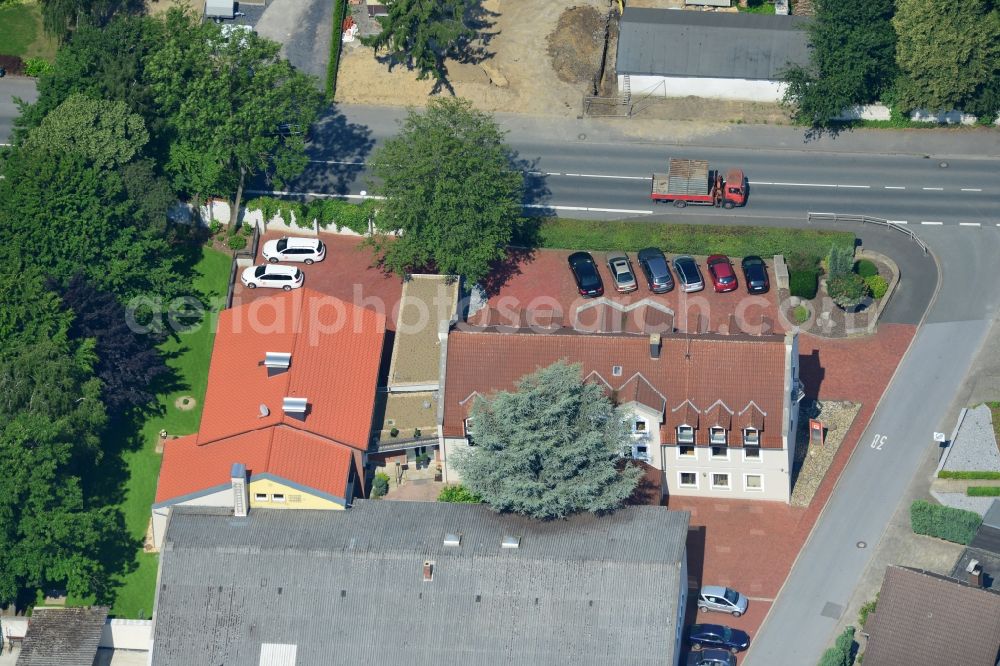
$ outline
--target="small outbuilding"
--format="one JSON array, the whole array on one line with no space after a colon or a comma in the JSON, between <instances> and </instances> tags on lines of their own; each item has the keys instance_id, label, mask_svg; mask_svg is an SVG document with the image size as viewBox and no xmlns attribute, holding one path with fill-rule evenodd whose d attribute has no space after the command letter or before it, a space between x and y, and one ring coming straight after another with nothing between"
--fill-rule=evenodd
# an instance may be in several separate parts
<instances>
[{"instance_id":1,"label":"small outbuilding","mask_svg":"<svg viewBox=\"0 0 1000 666\"><path fill-rule=\"evenodd\" d=\"M809 61L808 36L804 28L808 25L808 18L800 17L739 13L691 11L666 9L626 8L621 20L616 63L618 90L633 96L696 97L768 102L780 101L784 90L780 74L791 65L806 65Z\"/></svg>"}]
</instances>

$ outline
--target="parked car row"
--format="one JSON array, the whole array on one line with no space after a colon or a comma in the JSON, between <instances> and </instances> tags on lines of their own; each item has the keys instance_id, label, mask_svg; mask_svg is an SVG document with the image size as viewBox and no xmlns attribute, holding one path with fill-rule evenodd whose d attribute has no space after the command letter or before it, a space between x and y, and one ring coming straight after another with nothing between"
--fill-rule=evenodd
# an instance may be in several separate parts
<instances>
[{"instance_id":1,"label":"parked car row","mask_svg":"<svg viewBox=\"0 0 1000 666\"><path fill-rule=\"evenodd\" d=\"M324 260L326 255L326 248L323 242L317 238L283 237L283 238L267 241L262 248L262 255L268 262L267 264L248 266L241 275L241 282L250 290L258 287L279 288L288 291L302 286L304 282L304 274L300 269L290 266L279 265L278 262L297 262L309 265Z\"/></svg>"},{"instance_id":2,"label":"parked car row","mask_svg":"<svg viewBox=\"0 0 1000 666\"><path fill-rule=\"evenodd\" d=\"M736 666L736 654L749 648L750 636L745 632L722 625L703 623L698 623L689 627L687 633L687 642L690 649L686 662L687 666ZM736 591L726 587L706 585L699 590L697 605L700 612L705 613L711 611L728 613L738 618L745 613L749 604L747 597Z\"/></svg>"},{"instance_id":3,"label":"parked car row","mask_svg":"<svg viewBox=\"0 0 1000 666\"><path fill-rule=\"evenodd\" d=\"M659 294L667 293L674 289L675 283L670 267L671 262L681 291L689 293L703 290L705 285L698 262L690 255L678 255L669 263L663 252L656 248L644 248L637 253L637 261L648 288L652 293ZM591 253L581 251L571 254L567 259L581 297L598 297L604 294L603 281ZM638 281L629 256L621 251L607 254L606 260L615 290L619 293L629 293L638 290ZM739 283L733 264L726 255L716 254L708 257L705 262L714 290L718 293L736 291ZM742 260L741 265L747 292L753 294L762 294L770 291L766 263L758 256L748 256Z\"/></svg>"}]
</instances>

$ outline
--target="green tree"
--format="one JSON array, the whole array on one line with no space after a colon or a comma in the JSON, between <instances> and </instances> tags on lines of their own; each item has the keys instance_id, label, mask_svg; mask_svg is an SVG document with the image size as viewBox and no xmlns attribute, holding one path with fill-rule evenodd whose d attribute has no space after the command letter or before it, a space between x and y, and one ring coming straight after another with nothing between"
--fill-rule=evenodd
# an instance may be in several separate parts
<instances>
[{"instance_id":1,"label":"green tree","mask_svg":"<svg viewBox=\"0 0 1000 666\"><path fill-rule=\"evenodd\" d=\"M957 0L953 2L941 2L937 0L898 0L893 24L898 35L897 60L903 75L899 88L900 103L907 109L922 107L933 111L963 108L967 102L979 98L987 86L996 89L996 81L1000 74L1000 6L992 0Z\"/></svg>"},{"instance_id":2,"label":"green tree","mask_svg":"<svg viewBox=\"0 0 1000 666\"><path fill-rule=\"evenodd\" d=\"M579 366L558 362L520 379L515 392L499 392L490 399L478 398L472 412L476 431L475 446L456 457L455 466L461 474L465 488L499 511L519 513L540 519L560 518L583 511L606 512L620 507L633 493L641 476L640 468L622 461L622 454L630 438L623 414L619 413L597 385L582 380Z\"/></svg>"},{"instance_id":3,"label":"green tree","mask_svg":"<svg viewBox=\"0 0 1000 666\"><path fill-rule=\"evenodd\" d=\"M105 549L120 545L124 533L121 515L115 510L94 506L83 493L79 476L100 458L99 436L107 419L100 398L101 382L93 375L94 347L92 340L73 340L69 334L73 316L61 308L58 298L44 287L41 277L21 261L11 260L0 269L0 290L4 295L4 306L0 311L0 443L0 604L35 595L30 591L43 585L64 584L73 595L105 593L109 574L104 557Z\"/></svg>"},{"instance_id":4,"label":"green tree","mask_svg":"<svg viewBox=\"0 0 1000 666\"><path fill-rule=\"evenodd\" d=\"M43 24L46 31L61 41L66 41L74 32L82 27L104 27L116 14L129 13L137 14L143 12L143 3L139 0L41 0Z\"/></svg>"},{"instance_id":5,"label":"green tree","mask_svg":"<svg viewBox=\"0 0 1000 666\"><path fill-rule=\"evenodd\" d=\"M448 485L443 488L438 496L437 501L451 503L482 503L482 499L468 490L465 486L459 484L455 485Z\"/></svg>"},{"instance_id":6,"label":"green tree","mask_svg":"<svg viewBox=\"0 0 1000 666\"><path fill-rule=\"evenodd\" d=\"M248 31L228 39L214 23L199 23L193 16L176 9L167 13L163 44L150 55L145 67L157 101L177 139L167 165L176 187L191 188L187 194L233 194L231 223L236 222L246 179L263 172L280 184L301 173L307 163L304 134L280 132L282 124L309 128L319 112L323 97L312 78L295 70L288 61L279 56L280 45ZM218 173L215 183L208 182Z\"/></svg>"},{"instance_id":7,"label":"green tree","mask_svg":"<svg viewBox=\"0 0 1000 666\"><path fill-rule=\"evenodd\" d=\"M878 101L893 85L896 76L895 51L896 35L891 22L894 9L893 0L819 0L816 4L816 18L809 25L809 41L812 48L810 67L792 66L782 76L787 84L784 100L792 109L796 120L818 128L828 127L849 107Z\"/></svg>"},{"instance_id":8,"label":"green tree","mask_svg":"<svg viewBox=\"0 0 1000 666\"><path fill-rule=\"evenodd\" d=\"M393 0L387 3L388 15L377 19L382 29L378 34L361 38L362 43L375 49L376 54L383 53L390 64L401 63L411 69L418 69L418 80L434 76L439 87L446 84L447 70L445 62L448 58L463 59L478 31L470 24L469 17L474 5L470 0Z\"/></svg>"},{"instance_id":9,"label":"green tree","mask_svg":"<svg viewBox=\"0 0 1000 666\"><path fill-rule=\"evenodd\" d=\"M440 98L431 101L425 112L410 111L398 136L386 142L373 159L372 172L382 183L375 189L386 197L376 219L380 230L402 232L398 239L377 236L370 240L387 268L400 274L416 269L432 268L443 273L464 275L470 282L480 281L487 274L492 263L506 257L506 249L521 218L524 183L522 171L514 167L512 153L504 143L504 133L490 115L474 110L468 101L454 98Z\"/></svg>"},{"instance_id":10,"label":"green tree","mask_svg":"<svg viewBox=\"0 0 1000 666\"><path fill-rule=\"evenodd\" d=\"M49 152L65 151L79 154L96 168L119 167L131 161L148 141L149 135L140 116L129 112L127 105L122 101L100 101L75 92L62 103L33 130L24 145L27 151L39 150Z\"/></svg>"}]
</instances>

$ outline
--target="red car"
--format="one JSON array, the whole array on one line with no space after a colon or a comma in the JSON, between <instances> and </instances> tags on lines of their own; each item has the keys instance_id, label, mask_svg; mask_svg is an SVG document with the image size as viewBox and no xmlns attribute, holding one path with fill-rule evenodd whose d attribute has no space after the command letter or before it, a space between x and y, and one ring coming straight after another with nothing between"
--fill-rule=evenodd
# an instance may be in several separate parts
<instances>
[{"instance_id":1,"label":"red car","mask_svg":"<svg viewBox=\"0 0 1000 666\"><path fill-rule=\"evenodd\" d=\"M706 263L709 272L713 283L714 289L717 293L722 293L736 290L738 286L737 278L732 264L728 257L724 255L712 255L707 258Z\"/></svg>"}]
</instances>

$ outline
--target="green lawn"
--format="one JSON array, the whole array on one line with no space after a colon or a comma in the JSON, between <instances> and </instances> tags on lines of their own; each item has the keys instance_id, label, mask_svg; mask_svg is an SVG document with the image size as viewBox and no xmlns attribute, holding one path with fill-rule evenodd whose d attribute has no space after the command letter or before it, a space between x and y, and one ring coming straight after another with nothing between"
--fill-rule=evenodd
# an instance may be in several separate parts
<instances>
[{"instance_id":1,"label":"green lawn","mask_svg":"<svg viewBox=\"0 0 1000 666\"><path fill-rule=\"evenodd\" d=\"M738 9L740 12L749 13L766 14L775 15L775 7L773 2L766 2L763 0L750 0L747 7L739 6Z\"/></svg>"},{"instance_id":2,"label":"green lawn","mask_svg":"<svg viewBox=\"0 0 1000 666\"><path fill-rule=\"evenodd\" d=\"M790 230L766 227L665 224L623 221L599 221L562 218L543 218L535 230L535 247L605 251L635 251L651 245L669 253L683 253L701 255L719 253L737 257L756 255L767 257L777 254L789 256L797 252L802 252L819 257L825 256L833 244L853 247L855 239L854 233L813 230Z\"/></svg>"},{"instance_id":3,"label":"green lawn","mask_svg":"<svg viewBox=\"0 0 1000 666\"><path fill-rule=\"evenodd\" d=\"M24 3L0 7L0 54L18 56L22 58L40 57L52 62L54 59L58 43L44 32L39 5L32 3Z\"/></svg>"},{"instance_id":4,"label":"green lawn","mask_svg":"<svg viewBox=\"0 0 1000 666\"><path fill-rule=\"evenodd\" d=\"M214 309L203 323L193 330L168 339L160 347L167 358L167 364L176 371L178 381L171 392L157 396L160 414L147 419L138 432L122 434L128 439L139 437L140 445L127 449L123 456L129 475L125 490L125 498L121 505L130 537L141 541L146 534L160 466L160 455L154 451L159 431L164 428L171 434L181 435L195 432L199 424L214 336L214 321L218 313ZM149 618L152 614L158 558L156 554L146 554L139 550L136 557L137 568L122 577L111 611L112 615L122 618ZM229 255L205 248L201 259L194 267L194 289L219 304L224 301L231 263ZM194 396L198 406L188 411L181 411L174 406L174 400L183 395ZM87 599L70 602L88 603Z\"/></svg>"}]
</instances>

